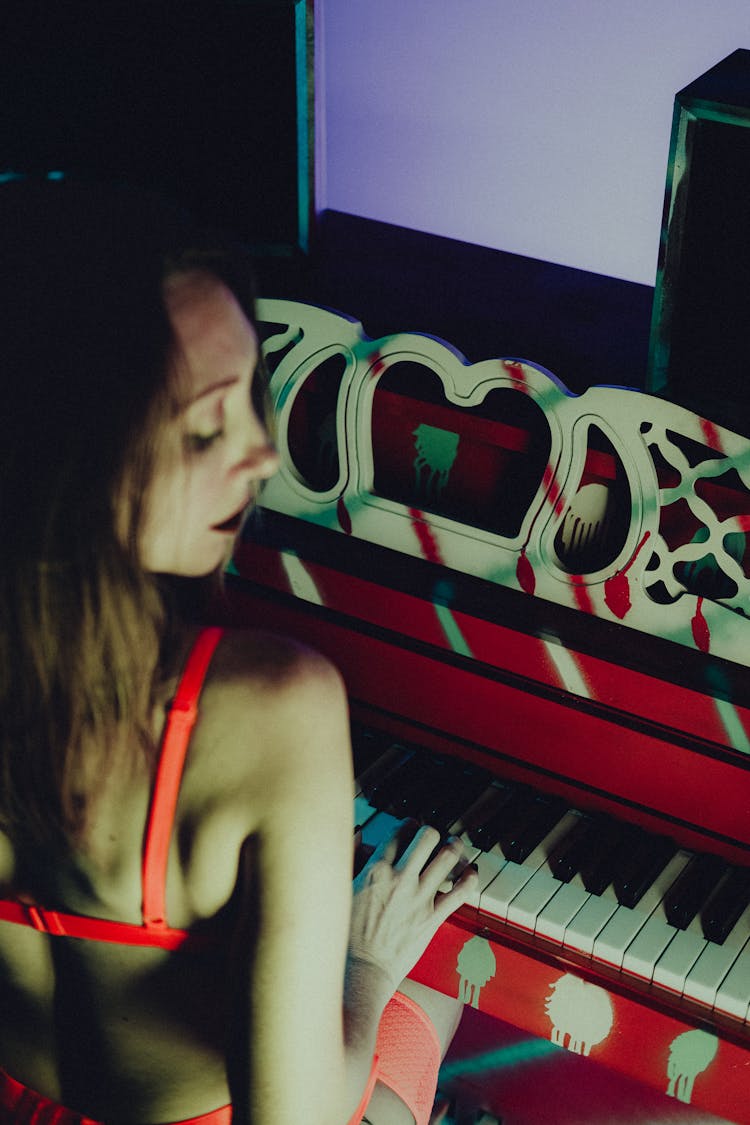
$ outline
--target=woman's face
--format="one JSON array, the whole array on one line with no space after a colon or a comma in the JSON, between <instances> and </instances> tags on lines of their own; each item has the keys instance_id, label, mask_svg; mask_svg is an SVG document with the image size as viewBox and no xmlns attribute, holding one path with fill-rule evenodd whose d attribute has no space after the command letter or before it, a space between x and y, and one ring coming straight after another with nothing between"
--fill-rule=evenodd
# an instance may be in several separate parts
<instances>
[{"instance_id":1,"label":"woman's face","mask_svg":"<svg viewBox=\"0 0 750 1125\"><path fill-rule=\"evenodd\" d=\"M165 284L164 298L175 341L175 356L171 376L178 410L161 435L156 455L153 480L147 493L139 544L142 563L149 571L187 576L206 575L227 562L244 514L254 499L260 482L275 473L279 459L253 403L255 372L258 355L257 335L231 291L214 276L197 271L172 276Z\"/></svg>"}]
</instances>

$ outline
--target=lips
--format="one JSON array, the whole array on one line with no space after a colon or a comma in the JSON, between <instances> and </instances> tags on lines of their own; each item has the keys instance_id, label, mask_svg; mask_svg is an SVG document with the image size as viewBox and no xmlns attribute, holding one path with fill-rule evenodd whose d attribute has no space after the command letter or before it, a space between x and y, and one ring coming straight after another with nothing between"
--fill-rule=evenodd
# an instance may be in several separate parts
<instances>
[{"instance_id":1,"label":"lips","mask_svg":"<svg viewBox=\"0 0 750 1125\"><path fill-rule=\"evenodd\" d=\"M247 501L239 510L223 522L213 526L212 529L219 532L230 533L234 533L239 530L248 505Z\"/></svg>"}]
</instances>

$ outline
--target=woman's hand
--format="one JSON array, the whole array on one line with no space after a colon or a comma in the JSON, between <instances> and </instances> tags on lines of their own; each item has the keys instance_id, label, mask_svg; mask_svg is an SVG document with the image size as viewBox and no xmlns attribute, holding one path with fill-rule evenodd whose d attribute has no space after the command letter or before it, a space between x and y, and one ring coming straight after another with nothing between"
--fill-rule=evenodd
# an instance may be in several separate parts
<instances>
[{"instance_id":1,"label":"woman's hand","mask_svg":"<svg viewBox=\"0 0 750 1125\"><path fill-rule=\"evenodd\" d=\"M477 876L474 867L468 865L462 844L455 837L439 847L441 837L436 829L426 826L417 829L403 852L402 847L407 826L402 826L390 839L381 843L354 880L349 951L350 958L376 965L387 977L394 991L419 959L439 927L457 908L467 901L475 886Z\"/></svg>"}]
</instances>

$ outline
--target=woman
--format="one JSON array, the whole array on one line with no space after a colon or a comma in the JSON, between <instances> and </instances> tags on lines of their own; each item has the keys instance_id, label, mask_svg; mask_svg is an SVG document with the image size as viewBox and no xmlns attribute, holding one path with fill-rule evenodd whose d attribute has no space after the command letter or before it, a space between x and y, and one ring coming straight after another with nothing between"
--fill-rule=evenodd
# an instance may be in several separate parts
<instances>
[{"instance_id":1,"label":"woman","mask_svg":"<svg viewBox=\"0 0 750 1125\"><path fill-rule=\"evenodd\" d=\"M467 869L446 895L437 891L460 857L454 844L434 852L438 833L420 828L401 857L396 839L379 849L351 891L351 765L345 697L338 673L323 659L283 638L195 629L178 612L184 586L221 573L247 507L278 462L261 415L265 390L246 267L241 255L199 235L178 212L147 196L48 182L0 187L1 277L0 388L4 431L0 457L0 986L0 1108L20 1122L56 1104L61 1122L89 1119L112 1122L240 1121L331 1125L367 1116L372 1123L413 1121L424 1109L407 1109L375 1036L385 1009L391 1042L401 1022L418 1039L427 1006L447 1037L454 1014L426 991L406 984L412 999L390 999L444 918L469 896L474 875Z\"/></svg>"}]
</instances>

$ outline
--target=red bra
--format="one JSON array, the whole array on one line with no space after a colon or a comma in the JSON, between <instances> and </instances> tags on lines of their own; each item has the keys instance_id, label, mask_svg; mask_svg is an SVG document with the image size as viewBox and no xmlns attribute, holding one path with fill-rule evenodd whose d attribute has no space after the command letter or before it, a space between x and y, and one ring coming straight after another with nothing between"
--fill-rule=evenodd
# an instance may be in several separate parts
<instances>
[{"instance_id":1,"label":"red bra","mask_svg":"<svg viewBox=\"0 0 750 1125\"><path fill-rule=\"evenodd\" d=\"M52 910L18 900L0 900L0 920L26 925L44 933L128 945L138 945L185 951L201 950L216 942L215 935L171 928L167 923L165 898L167 866L175 812L187 750L198 711L197 704L208 667L223 630L211 627L203 630L198 636L188 658L171 706L163 737L144 836L142 859L142 921L139 925Z\"/></svg>"}]
</instances>

